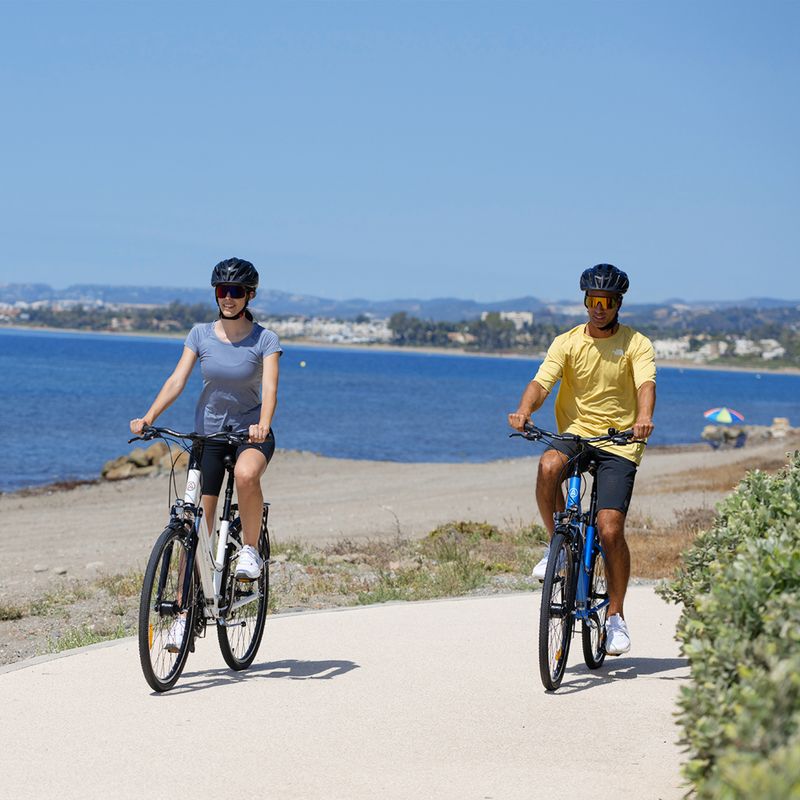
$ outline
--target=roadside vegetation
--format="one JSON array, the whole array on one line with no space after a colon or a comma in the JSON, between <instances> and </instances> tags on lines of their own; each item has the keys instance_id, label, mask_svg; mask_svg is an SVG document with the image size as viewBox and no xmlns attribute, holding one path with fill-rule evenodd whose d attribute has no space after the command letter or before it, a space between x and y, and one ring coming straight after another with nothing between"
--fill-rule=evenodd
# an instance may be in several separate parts
<instances>
[{"instance_id":1,"label":"roadside vegetation","mask_svg":"<svg viewBox=\"0 0 800 800\"><path fill-rule=\"evenodd\" d=\"M339 540L323 547L292 541L273 541L269 613L369 604L390 601L406 601L518 591L537 592L541 583L531 578L532 567L540 559L546 536L542 526L507 525L500 527L477 521L458 521L441 525L421 539ZM135 634L142 573L134 571L122 574L104 575L90 581L61 579L46 592L26 600L0 602L0 664ZM689 546L700 529L711 524L713 512L696 508L677 515L674 525L658 527L649 520L631 518L628 537L636 580L653 580L674 574L682 550Z\"/></svg>"},{"instance_id":2,"label":"roadside vegetation","mask_svg":"<svg viewBox=\"0 0 800 800\"><path fill-rule=\"evenodd\" d=\"M698 536L684 556L677 578L660 589L664 598L684 605L677 635L691 666L692 684L681 691L679 715L689 756L683 770L700 799L781 800L800 796L800 450L790 458L788 466L775 475L753 470L720 506L713 527Z\"/></svg>"}]
</instances>

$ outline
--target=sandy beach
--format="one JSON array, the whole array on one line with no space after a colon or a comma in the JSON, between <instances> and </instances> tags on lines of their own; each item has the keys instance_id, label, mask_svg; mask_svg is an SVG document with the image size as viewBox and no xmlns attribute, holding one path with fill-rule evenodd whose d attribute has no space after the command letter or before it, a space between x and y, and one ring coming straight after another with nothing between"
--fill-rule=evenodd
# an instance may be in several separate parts
<instances>
[{"instance_id":1,"label":"sandy beach","mask_svg":"<svg viewBox=\"0 0 800 800\"><path fill-rule=\"evenodd\" d=\"M270 528L273 539L326 543L343 538L358 540L400 536L412 538L424 536L437 525L452 520L473 520L508 526L538 520L533 495L538 459L534 457L477 464L415 464L332 459L308 453L278 451L262 482L266 499L271 502ZM81 579L144 567L154 539L163 528L168 516L168 480L165 476L89 484L71 490L0 495L0 543L4 557L0 563L0 599L37 594L65 576ZM655 449L646 455L639 472L629 518L630 526L671 526L679 513L691 509L713 509L749 466L775 467L784 461L786 452L799 446L797 440L779 439L736 450L714 451L704 446Z\"/></svg>"}]
</instances>

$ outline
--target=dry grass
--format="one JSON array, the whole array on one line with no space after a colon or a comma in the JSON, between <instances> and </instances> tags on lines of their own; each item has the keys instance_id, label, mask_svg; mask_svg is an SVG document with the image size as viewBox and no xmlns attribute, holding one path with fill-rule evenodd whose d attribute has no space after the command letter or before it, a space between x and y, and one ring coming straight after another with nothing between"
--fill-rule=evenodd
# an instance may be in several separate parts
<instances>
[{"instance_id":1,"label":"dry grass","mask_svg":"<svg viewBox=\"0 0 800 800\"><path fill-rule=\"evenodd\" d=\"M682 493L688 490L699 491L731 492L744 477L747 472L755 469L759 469L766 472L773 473L786 466L786 458L760 457L737 463L727 463L705 468L701 471L695 470L689 470L664 477L659 487L656 491L660 493Z\"/></svg>"},{"instance_id":2,"label":"dry grass","mask_svg":"<svg viewBox=\"0 0 800 800\"><path fill-rule=\"evenodd\" d=\"M134 570L127 573L110 575L104 575L96 580L96 585L108 592L108 594L115 598L139 597L141 590L143 579L143 572Z\"/></svg>"},{"instance_id":3,"label":"dry grass","mask_svg":"<svg viewBox=\"0 0 800 800\"><path fill-rule=\"evenodd\" d=\"M515 526L507 530L481 522L453 522L438 527L423 539L416 541L401 538L361 541L341 540L323 549L311 550L297 542L281 543L272 553L283 557L273 573L273 608L316 607L373 603L391 600L414 600L463 595L471 592L531 588L538 584L530 578L531 567L539 559L546 534L540 526Z\"/></svg>"},{"instance_id":4,"label":"dry grass","mask_svg":"<svg viewBox=\"0 0 800 800\"><path fill-rule=\"evenodd\" d=\"M713 510L706 508L695 508L676 512L676 523L672 526L656 526L649 521L634 517L628 521L626 538L631 554L631 571L633 576L646 579L657 579L673 576L681 561L681 554L690 547L698 533L711 527L715 515Z\"/></svg>"},{"instance_id":5,"label":"dry grass","mask_svg":"<svg viewBox=\"0 0 800 800\"><path fill-rule=\"evenodd\" d=\"M542 526L525 526L512 522L500 527L481 522L453 522L440 526L418 541L399 538L364 541L342 540L323 548L292 542L274 543L270 579L269 611L345 606L396 600L417 600L512 591L536 591L541 584L530 576L533 565L540 559L546 535ZM4 626L14 626L19 657L29 656L34 645L39 652L65 649L134 633L142 573L133 572L102 576L91 582L66 583L24 605L0 604L0 620ZM633 577L655 579L673 575L682 551L690 545L698 531L710 527L714 513L706 509L692 509L677 515L673 526L654 527L650 521L632 517L627 525Z\"/></svg>"}]
</instances>

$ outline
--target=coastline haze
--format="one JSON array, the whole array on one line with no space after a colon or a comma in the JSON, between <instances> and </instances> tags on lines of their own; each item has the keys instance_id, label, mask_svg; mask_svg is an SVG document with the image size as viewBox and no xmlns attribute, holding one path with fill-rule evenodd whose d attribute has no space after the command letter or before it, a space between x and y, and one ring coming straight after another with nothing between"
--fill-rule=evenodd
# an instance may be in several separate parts
<instances>
[{"instance_id":1,"label":"coastline haze","mask_svg":"<svg viewBox=\"0 0 800 800\"><path fill-rule=\"evenodd\" d=\"M356 315L360 313L373 313L373 309L388 316L396 310L408 310L418 306L422 315L443 319L459 319L458 314L476 316L483 310L543 310L550 306L580 306L580 292L569 298L552 299L529 296L494 299L457 296L371 298L363 297L323 297L312 294L293 292L261 285L254 306L291 305L298 310L287 312L278 310L272 313ZM90 302L97 300L118 304L166 304L172 301L213 304L211 287L146 285L96 283L90 284L68 283L63 286L32 282L28 283L0 283L0 303L72 300ZM800 300L746 296L731 300L713 299L686 300L674 297L664 300L641 300L632 293L626 297L625 310L640 309L644 306L667 306L723 309L727 307L762 308L800 307ZM442 316L439 310L457 309L455 317Z\"/></svg>"}]
</instances>

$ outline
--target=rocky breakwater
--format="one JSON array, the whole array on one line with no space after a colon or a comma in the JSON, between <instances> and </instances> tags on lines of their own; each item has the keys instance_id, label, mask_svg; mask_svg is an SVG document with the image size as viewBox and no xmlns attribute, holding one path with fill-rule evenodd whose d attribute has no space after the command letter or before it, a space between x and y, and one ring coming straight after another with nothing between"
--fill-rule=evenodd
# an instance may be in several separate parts
<instances>
[{"instance_id":1,"label":"rocky breakwater","mask_svg":"<svg viewBox=\"0 0 800 800\"><path fill-rule=\"evenodd\" d=\"M758 425L707 425L701 433L701 437L715 448L720 447L741 447L747 443L751 444L771 439L781 439L793 436L800 435L800 428L792 428L787 417L776 417L770 426Z\"/></svg>"},{"instance_id":2,"label":"rocky breakwater","mask_svg":"<svg viewBox=\"0 0 800 800\"><path fill-rule=\"evenodd\" d=\"M137 447L127 454L106 462L101 471L101 477L106 480L116 481L136 477L156 475L169 473L174 466L177 471L185 471L188 465L189 454L173 446L171 453L165 441L156 441L147 448Z\"/></svg>"}]
</instances>

